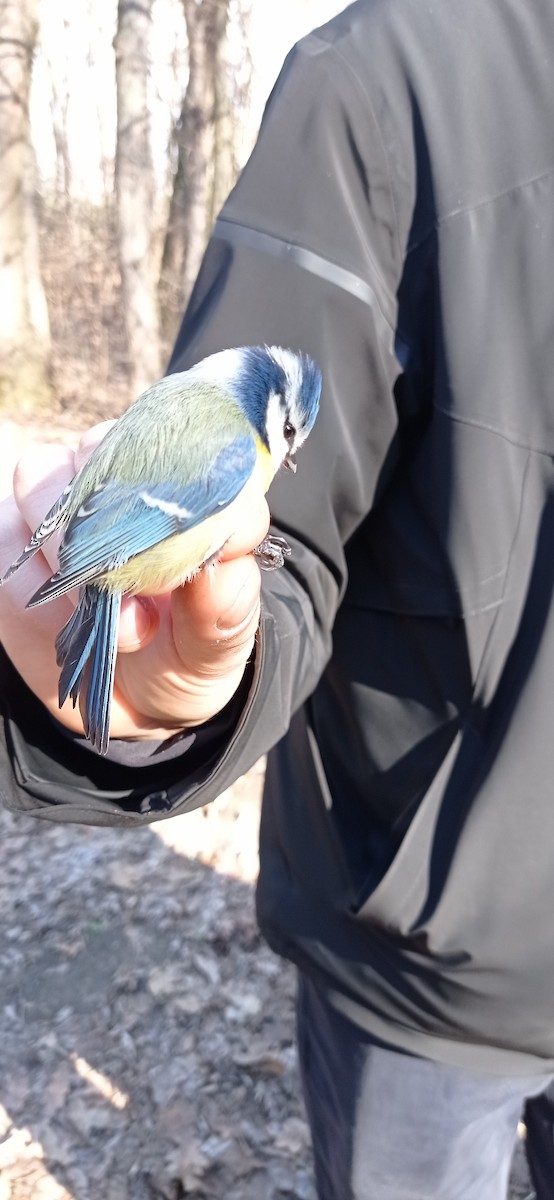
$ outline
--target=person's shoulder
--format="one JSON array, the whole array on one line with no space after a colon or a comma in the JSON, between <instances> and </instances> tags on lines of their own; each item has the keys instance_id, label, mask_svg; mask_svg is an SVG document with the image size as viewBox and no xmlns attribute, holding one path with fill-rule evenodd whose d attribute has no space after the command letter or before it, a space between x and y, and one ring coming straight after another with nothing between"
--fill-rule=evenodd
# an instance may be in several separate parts
<instances>
[{"instance_id":1,"label":"person's shoulder","mask_svg":"<svg viewBox=\"0 0 554 1200\"><path fill-rule=\"evenodd\" d=\"M390 17L390 9L395 6L395 0L354 0L354 2L342 10L325 23L315 29L302 40L301 45L315 48L319 46L320 52L327 48L334 49L348 56L351 48L357 47L363 52L364 47L368 45L367 39L373 29L386 27Z\"/></svg>"},{"instance_id":2,"label":"person's shoulder","mask_svg":"<svg viewBox=\"0 0 554 1200\"><path fill-rule=\"evenodd\" d=\"M321 60L321 67L333 74L334 65L341 71L346 64L361 80L369 73L375 74L378 63L372 51L376 45L391 40L393 25L391 9L396 10L397 3L402 4L406 0L356 0L329 20L306 35L293 47L288 56L288 66L301 64L305 67L313 60Z\"/></svg>"},{"instance_id":3,"label":"person's shoulder","mask_svg":"<svg viewBox=\"0 0 554 1200\"><path fill-rule=\"evenodd\" d=\"M357 47L362 54L369 47L371 37L392 35L403 27L418 24L418 13L421 20L421 5L419 0L354 0L354 2L343 9L324 24L313 30L308 37L323 44L348 52L350 47Z\"/></svg>"},{"instance_id":4,"label":"person's shoulder","mask_svg":"<svg viewBox=\"0 0 554 1200\"><path fill-rule=\"evenodd\" d=\"M474 24L479 22L481 9L479 0L449 0L442 0L434 4L422 5L421 0L355 0L325 23L313 30L302 42L313 48L335 50L345 58L370 65L373 72L379 69L379 52L384 50L406 62L411 58L418 43L427 44L429 38L436 41L455 39L457 30L469 21Z\"/></svg>"},{"instance_id":5,"label":"person's shoulder","mask_svg":"<svg viewBox=\"0 0 554 1200\"><path fill-rule=\"evenodd\" d=\"M370 93L382 86L387 90L387 78L390 73L394 79L401 68L405 47L418 40L418 10L421 15L420 0L355 0L326 23L314 29L293 48L291 58L306 62L312 59L324 60L326 70L332 74L340 73L346 67L355 76L365 91Z\"/></svg>"}]
</instances>

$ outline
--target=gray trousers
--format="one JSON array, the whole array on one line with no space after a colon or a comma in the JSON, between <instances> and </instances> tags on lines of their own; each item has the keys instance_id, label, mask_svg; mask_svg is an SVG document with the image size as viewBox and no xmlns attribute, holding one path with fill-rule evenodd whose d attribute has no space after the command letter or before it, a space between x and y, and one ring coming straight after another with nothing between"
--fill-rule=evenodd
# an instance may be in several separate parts
<instances>
[{"instance_id":1,"label":"gray trousers","mask_svg":"<svg viewBox=\"0 0 554 1200\"><path fill-rule=\"evenodd\" d=\"M468 1071L404 1054L375 1044L359 1029L330 1007L313 982L300 976L298 999L298 1048L305 1101L312 1135L319 1200L505 1200L518 1123L528 1098L540 1094L549 1084L549 1077L505 1077ZM554 1200L554 1147L551 1147L552 1165L544 1200Z\"/></svg>"}]
</instances>

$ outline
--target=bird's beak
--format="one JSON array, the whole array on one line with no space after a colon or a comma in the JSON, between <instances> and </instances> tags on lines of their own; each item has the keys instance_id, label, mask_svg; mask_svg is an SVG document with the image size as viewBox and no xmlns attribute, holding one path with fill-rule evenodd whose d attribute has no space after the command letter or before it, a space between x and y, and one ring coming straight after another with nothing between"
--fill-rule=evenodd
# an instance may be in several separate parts
<instances>
[{"instance_id":1,"label":"bird's beak","mask_svg":"<svg viewBox=\"0 0 554 1200\"><path fill-rule=\"evenodd\" d=\"M293 458L291 454L287 454L284 459L284 464L285 468L295 473L297 469L297 465Z\"/></svg>"}]
</instances>

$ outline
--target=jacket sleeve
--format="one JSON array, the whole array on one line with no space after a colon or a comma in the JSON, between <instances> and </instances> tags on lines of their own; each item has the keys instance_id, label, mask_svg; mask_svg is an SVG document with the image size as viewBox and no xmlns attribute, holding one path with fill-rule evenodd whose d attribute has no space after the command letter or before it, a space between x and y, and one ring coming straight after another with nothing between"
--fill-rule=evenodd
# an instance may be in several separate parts
<instances>
[{"instance_id":1,"label":"jacket sleeve","mask_svg":"<svg viewBox=\"0 0 554 1200\"><path fill-rule=\"evenodd\" d=\"M30 696L4 714L6 768L10 776L5 802L41 815L76 820L142 822L184 811L214 798L285 734L293 711L312 693L330 655L333 621L346 584L345 545L375 503L395 466L399 417L395 397L399 351L394 339L399 255L387 161L371 105L340 47L315 34L302 41L289 56L268 104L255 150L217 221L168 369L180 371L223 346L267 343L302 349L318 361L324 380L321 408L314 430L300 452L296 477L284 471L273 484L269 498L274 524L288 537L294 553L285 568L264 576L262 618L255 660L242 692L221 721L169 763L162 753L157 766L110 764L83 746L74 747L59 731L42 740L40 755L29 732L37 718ZM168 798L157 808L151 797L164 792Z\"/></svg>"}]
</instances>

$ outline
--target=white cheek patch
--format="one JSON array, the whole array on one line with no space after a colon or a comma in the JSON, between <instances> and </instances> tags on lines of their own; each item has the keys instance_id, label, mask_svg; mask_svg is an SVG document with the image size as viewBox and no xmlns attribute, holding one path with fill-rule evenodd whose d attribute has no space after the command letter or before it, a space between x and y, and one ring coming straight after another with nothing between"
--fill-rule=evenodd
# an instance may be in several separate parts
<instances>
[{"instance_id":1,"label":"white cheek patch","mask_svg":"<svg viewBox=\"0 0 554 1200\"><path fill-rule=\"evenodd\" d=\"M282 398L278 393L270 393L268 401L266 415L266 432L271 456L277 466L281 465L289 449L287 442L284 436L283 429L286 416Z\"/></svg>"},{"instance_id":2,"label":"white cheek patch","mask_svg":"<svg viewBox=\"0 0 554 1200\"><path fill-rule=\"evenodd\" d=\"M306 439L307 433L303 432L305 416L302 392L304 379L302 362L300 356L289 350L278 347L272 346L267 348L274 360L284 371L286 378L286 387L288 418L296 431L293 444L287 444L280 460L282 461L286 453L296 451ZM281 412L281 432L287 413L284 406Z\"/></svg>"}]
</instances>

